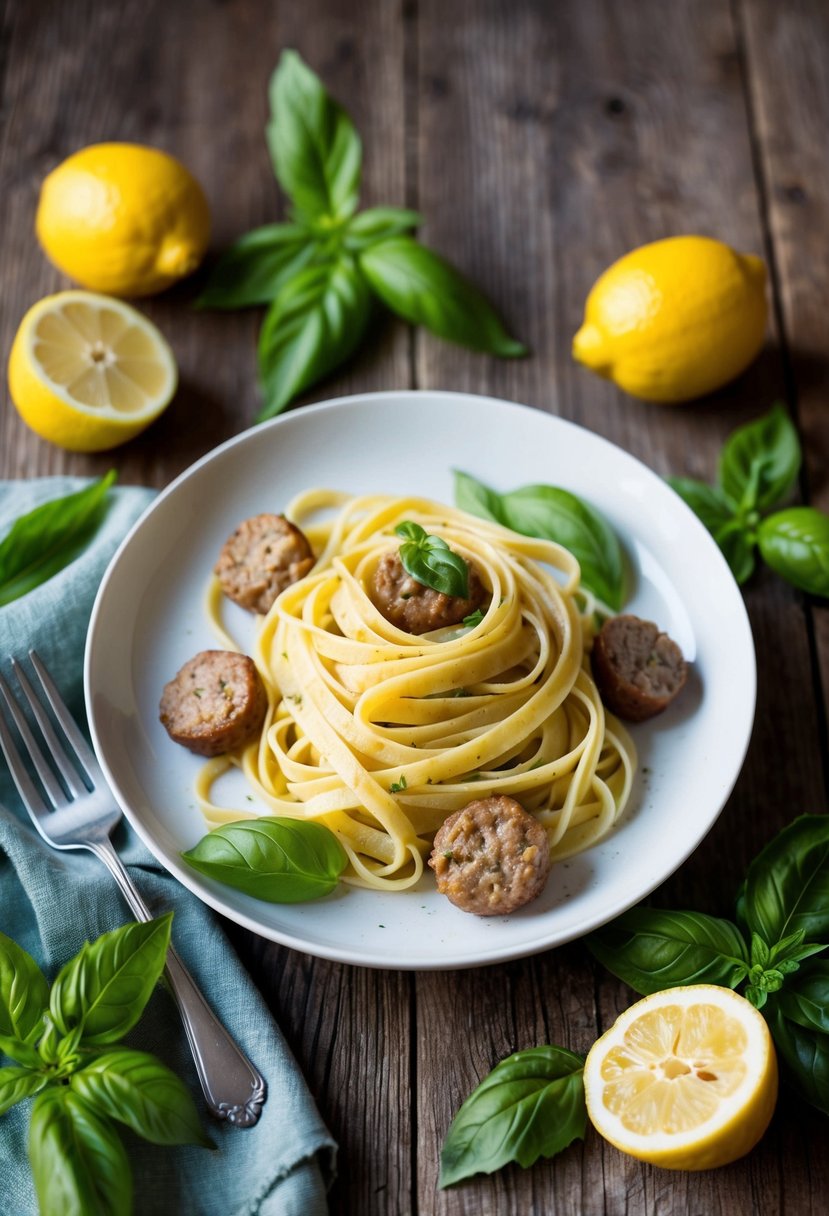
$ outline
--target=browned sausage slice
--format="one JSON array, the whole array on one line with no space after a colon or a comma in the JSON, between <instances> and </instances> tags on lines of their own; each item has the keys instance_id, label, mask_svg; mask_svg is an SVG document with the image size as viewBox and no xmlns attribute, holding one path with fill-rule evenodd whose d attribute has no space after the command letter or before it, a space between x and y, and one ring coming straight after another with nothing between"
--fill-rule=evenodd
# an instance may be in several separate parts
<instances>
[{"instance_id":1,"label":"browned sausage slice","mask_svg":"<svg viewBox=\"0 0 829 1216\"><path fill-rule=\"evenodd\" d=\"M252 660L247 656L224 650L207 650L199 653L185 663L173 679L165 685L160 702L160 720L174 740L193 752L206 756L215 756L234 750L251 740L261 729L267 709L267 695L261 678Z\"/></svg>"},{"instance_id":2,"label":"browned sausage slice","mask_svg":"<svg viewBox=\"0 0 829 1216\"><path fill-rule=\"evenodd\" d=\"M250 611L266 614L279 594L287 587L305 576L314 564L314 557L308 541L300 529L280 514L260 514L243 521L227 540L220 553L215 569L223 590L228 597Z\"/></svg>"},{"instance_id":3,"label":"browned sausage slice","mask_svg":"<svg viewBox=\"0 0 829 1216\"><path fill-rule=\"evenodd\" d=\"M620 717L632 721L642 721L662 712L681 690L687 680L687 666L679 646L655 624L630 614L623 614L606 620L595 640L591 657L593 674L602 699L606 706Z\"/></svg>"},{"instance_id":4,"label":"browned sausage slice","mask_svg":"<svg viewBox=\"0 0 829 1216\"><path fill-rule=\"evenodd\" d=\"M390 550L380 559L372 580L371 598L385 617L401 630L417 635L441 628L459 624L485 602L488 596L474 565L469 563L468 597L451 596L428 587L416 580L405 571L398 551Z\"/></svg>"},{"instance_id":5,"label":"browned sausage slice","mask_svg":"<svg viewBox=\"0 0 829 1216\"><path fill-rule=\"evenodd\" d=\"M429 864L435 872L438 890L460 909L482 916L508 914L535 898L545 885L551 866L549 844L545 828L514 799L503 794L474 801L448 817L436 834Z\"/></svg>"}]
</instances>

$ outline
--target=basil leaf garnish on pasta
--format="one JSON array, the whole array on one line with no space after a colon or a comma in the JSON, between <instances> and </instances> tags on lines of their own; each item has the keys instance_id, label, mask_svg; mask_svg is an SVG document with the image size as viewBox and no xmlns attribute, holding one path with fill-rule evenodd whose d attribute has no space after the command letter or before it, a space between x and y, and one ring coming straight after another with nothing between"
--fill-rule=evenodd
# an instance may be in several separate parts
<instances>
[{"instance_id":1,"label":"basil leaf garnish on pasta","mask_svg":"<svg viewBox=\"0 0 829 1216\"><path fill-rule=\"evenodd\" d=\"M587 1117L582 1078L583 1057L558 1046L541 1046L517 1052L499 1063L463 1103L449 1129L441 1152L440 1187L448 1187L476 1173L492 1173L513 1160L526 1169L541 1157L552 1157L585 1134Z\"/></svg>"},{"instance_id":2,"label":"basil leaf garnish on pasta","mask_svg":"<svg viewBox=\"0 0 829 1216\"><path fill-rule=\"evenodd\" d=\"M472 514L493 520L521 534L553 541L567 548L577 559L581 568L582 583L610 610L619 611L623 605L625 592L622 550L617 537L603 516L587 502L567 490L549 485L531 485L501 494L466 473L455 470L455 498L458 506Z\"/></svg>"},{"instance_id":3,"label":"basil leaf garnish on pasta","mask_svg":"<svg viewBox=\"0 0 829 1216\"><path fill-rule=\"evenodd\" d=\"M405 521L395 528L395 533L403 539L399 552L404 569L410 576L423 585L450 596L467 598L469 593L469 568L464 558L452 550L443 538L430 534L420 525L413 521Z\"/></svg>"},{"instance_id":4,"label":"basil leaf garnish on pasta","mask_svg":"<svg viewBox=\"0 0 829 1216\"><path fill-rule=\"evenodd\" d=\"M322 824L307 820L263 817L224 825L207 834L194 848L182 854L183 859L192 867L207 876L254 897L272 903L294 903L316 899L333 892L347 863L347 856L335 834Z\"/></svg>"}]
</instances>

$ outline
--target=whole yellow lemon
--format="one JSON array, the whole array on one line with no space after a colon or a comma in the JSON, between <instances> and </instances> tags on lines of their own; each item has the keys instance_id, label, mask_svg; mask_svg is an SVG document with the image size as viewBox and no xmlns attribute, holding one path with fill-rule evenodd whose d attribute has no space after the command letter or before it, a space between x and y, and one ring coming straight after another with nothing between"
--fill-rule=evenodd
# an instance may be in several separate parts
<instances>
[{"instance_id":1,"label":"whole yellow lemon","mask_svg":"<svg viewBox=\"0 0 829 1216\"><path fill-rule=\"evenodd\" d=\"M573 341L573 358L633 396L654 402L677 403L704 396L732 380L752 362L764 342L767 316L765 264L758 256L737 253L724 243L707 237L689 235L665 239L641 246L611 265L594 284L586 302L584 322Z\"/></svg>"},{"instance_id":2,"label":"whole yellow lemon","mask_svg":"<svg viewBox=\"0 0 829 1216\"><path fill-rule=\"evenodd\" d=\"M48 175L42 185L36 219L36 234L47 256L62 271L87 289L119 296L145 296L161 291L198 268L209 240L210 216L207 201L198 182L179 161L161 150L131 143L102 143L86 147L67 158Z\"/></svg>"}]
</instances>

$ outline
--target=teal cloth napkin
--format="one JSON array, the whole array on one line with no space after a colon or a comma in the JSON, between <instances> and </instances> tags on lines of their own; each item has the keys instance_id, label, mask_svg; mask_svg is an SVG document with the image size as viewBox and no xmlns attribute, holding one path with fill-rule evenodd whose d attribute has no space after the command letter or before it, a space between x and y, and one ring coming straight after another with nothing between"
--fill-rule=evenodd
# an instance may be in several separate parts
<instances>
[{"instance_id":1,"label":"teal cloth napkin","mask_svg":"<svg viewBox=\"0 0 829 1216\"><path fill-rule=\"evenodd\" d=\"M128 1133L124 1138L133 1169L135 1216L316 1216L327 1213L326 1191L333 1179L336 1145L322 1121L295 1062L259 994L228 943L215 916L157 863L124 820L116 831L113 841L152 911L174 910L173 936L176 947L222 1021L267 1079L269 1091L259 1124L249 1129L236 1129L209 1117L176 1008L166 991L158 988L130 1041L133 1046L156 1053L188 1084L204 1117L204 1126L219 1148L216 1152L190 1146L158 1148ZM35 958L50 979L84 942L130 919L122 896L101 862L86 852L59 852L48 847L32 828L0 756L0 928ZM29 594L0 609L0 664L6 670L11 655L23 658L33 646L46 663L77 719L83 724L82 665L88 618L101 577L119 542L148 505L153 492L139 488L115 488L108 511L91 545L69 566ZM38 1211L25 1150L30 1107L27 1101L0 1118L0 1209L16 1216L31 1216ZM45 501L82 488L88 481L65 477L0 483L0 540L15 518Z\"/></svg>"}]
</instances>

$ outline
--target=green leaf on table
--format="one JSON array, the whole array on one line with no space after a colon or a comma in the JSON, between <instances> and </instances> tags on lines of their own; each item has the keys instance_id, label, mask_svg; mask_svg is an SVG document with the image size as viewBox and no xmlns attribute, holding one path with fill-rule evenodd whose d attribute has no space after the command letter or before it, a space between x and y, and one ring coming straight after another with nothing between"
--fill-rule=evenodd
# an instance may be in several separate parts
<instances>
[{"instance_id":1,"label":"green leaf on table","mask_svg":"<svg viewBox=\"0 0 829 1216\"><path fill-rule=\"evenodd\" d=\"M740 909L748 929L772 945L802 929L806 942L829 941L829 815L804 815L794 820L772 839L751 862L748 869Z\"/></svg>"},{"instance_id":2,"label":"green leaf on table","mask_svg":"<svg viewBox=\"0 0 829 1216\"><path fill-rule=\"evenodd\" d=\"M768 516L759 526L758 538L761 555L768 565L791 584L812 595L829 597L829 516L812 507L800 506L786 509Z\"/></svg>"},{"instance_id":3,"label":"green leaf on table","mask_svg":"<svg viewBox=\"0 0 829 1216\"><path fill-rule=\"evenodd\" d=\"M737 583L741 586L749 579L755 568L755 544L750 534L736 521L722 529L714 538L723 554Z\"/></svg>"},{"instance_id":4,"label":"green leaf on table","mask_svg":"<svg viewBox=\"0 0 829 1216\"><path fill-rule=\"evenodd\" d=\"M829 1036L829 960L816 959L800 969L797 975L788 980L776 999L777 1006L785 1017L802 1028L819 1032Z\"/></svg>"},{"instance_id":5,"label":"green leaf on table","mask_svg":"<svg viewBox=\"0 0 829 1216\"><path fill-rule=\"evenodd\" d=\"M71 1087L99 1115L115 1119L127 1125L137 1134L154 1144L197 1144L207 1147L215 1147L204 1132L193 1100L183 1082L165 1065L148 1053L122 1048L101 1054L85 1067L73 1073L70 1080Z\"/></svg>"},{"instance_id":6,"label":"green leaf on table","mask_svg":"<svg viewBox=\"0 0 829 1216\"><path fill-rule=\"evenodd\" d=\"M585 944L606 968L640 994L646 995L678 985L708 983L736 988L749 972L749 961L746 943L738 928L730 921L691 911L670 911L636 906L588 936Z\"/></svg>"},{"instance_id":7,"label":"green leaf on table","mask_svg":"<svg viewBox=\"0 0 829 1216\"><path fill-rule=\"evenodd\" d=\"M517 357L527 353L526 348L510 336L492 306L483 294L445 260L409 236L399 235L373 244L359 254L359 265L374 291L389 308L411 324L424 326L439 337L468 348L505 357Z\"/></svg>"},{"instance_id":8,"label":"green leaf on table","mask_svg":"<svg viewBox=\"0 0 829 1216\"><path fill-rule=\"evenodd\" d=\"M411 231L422 223L422 216L417 212L401 208L384 206L369 209L359 212L349 221L344 235L345 247L351 251L359 251L379 241Z\"/></svg>"},{"instance_id":9,"label":"green leaf on table","mask_svg":"<svg viewBox=\"0 0 829 1216\"><path fill-rule=\"evenodd\" d=\"M0 1055L5 1055L19 1064L29 1069L37 1070L41 1067L42 1061L37 1049L31 1044L13 1035L0 1035Z\"/></svg>"},{"instance_id":10,"label":"green leaf on table","mask_svg":"<svg viewBox=\"0 0 829 1216\"><path fill-rule=\"evenodd\" d=\"M797 432L782 404L776 403L768 414L735 430L725 442L719 457L719 482L724 493L740 511L766 510L776 505L795 484L801 463L801 449Z\"/></svg>"},{"instance_id":11,"label":"green leaf on table","mask_svg":"<svg viewBox=\"0 0 829 1216\"><path fill-rule=\"evenodd\" d=\"M298 394L332 371L349 357L362 341L371 312L371 300L368 288L350 255L342 255L338 260L307 267L288 280L269 309L259 337L258 353L260 380L266 404L256 419L262 421L276 415Z\"/></svg>"},{"instance_id":12,"label":"green leaf on table","mask_svg":"<svg viewBox=\"0 0 829 1216\"><path fill-rule=\"evenodd\" d=\"M624 602L624 570L621 546L613 530L601 514L584 500L564 489L546 485L530 485L500 494L479 482L469 474L454 470L455 501L458 507L471 513L493 520L522 534L557 542L569 550L580 563L582 583L608 608L619 612Z\"/></svg>"},{"instance_id":13,"label":"green leaf on table","mask_svg":"<svg viewBox=\"0 0 829 1216\"><path fill-rule=\"evenodd\" d=\"M317 76L294 51L285 50L272 77L269 90L271 115L266 128L266 135L277 180L291 200L299 217L314 220L324 217L334 221L345 221L355 212L359 198L362 155L361 141L348 115L328 94Z\"/></svg>"},{"instance_id":14,"label":"green leaf on table","mask_svg":"<svg viewBox=\"0 0 829 1216\"><path fill-rule=\"evenodd\" d=\"M584 1137L587 1121L582 1075L584 1062L580 1056L560 1047L542 1046L517 1052L499 1063L464 1102L450 1126L441 1152L440 1187L447 1187L476 1173L492 1173L513 1160L526 1169L542 1156L549 1158L562 1151L575 1139Z\"/></svg>"},{"instance_id":15,"label":"green leaf on table","mask_svg":"<svg viewBox=\"0 0 829 1216\"><path fill-rule=\"evenodd\" d=\"M737 583L741 585L750 577L755 565L754 540L744 521L737 515L735 507L720 488L690 478L668 477L667 482L695 513L710 533L723 553Z\"/></svg>"},{"instance_id":16,"label":"green leaf on table","mask_svg":"<svg viewBox=\"0 0 829 1216\"><path fill-rule=\"evenodd\" d=\"M49 1004L49 984L33 958L15 942L0 932L0 1035L27 1040L40 1024L42 1016Z\"/></svg>"},{"instance_id":17,"label":"green leaf on table","mask_svg":"<svg viewBox=\"0 0 829 1216\"><path fill-rule=\"evenodd\" d=\"M29 1132L29 1156L40 1212L63 1216L127 1216L132 1210L132 1183L129 1162L121 1140L109 1121L101 1118L70 1087L50 1087L37 1095L33 1104Z\"/></svg>"},{"instance_id":18,"label":"green leaf on table","mask_svg":"<svg viewBox=\"0 0 829 1216\"><path fill-rule=\"evenodd\" d=\"M274 903L302 902L322 897L333 891L347 862L347 856L335 834L322 824L309 820L261 817L253 820L234 822L215 829L202 838L194 848L182 854L183 859L200 873L259 899Z\"/></svg>"},{"instance_id":19,"label":"green leaf on table","mask_svg":"<svg viewBox=\"0 0 829 1216\"><path fill-rule=\"evenodd\" d=\"M101 519L106 503L107 492L117 477L111 470L106 476L79 491L45 502L16 520L0 544L0 607L19 598L41 585L77 558L90 541Z\"/></svg>"},{"instance_id":20,"label":"green leaf on table","mask_svg":"<svg viewBox=\"0 0 829 1216\"><path fill-rule=\"evenodd\" d=\"M451 550L447 542L439 536L428 534L422 526L413 521L404 521L394 529L403 541L399 549L400 560L406 573L423 585L449 596L467 598L469 593L469 566L461 555Z\"/></svg>"},{"instance_id":21,"label":"green leaf on table","mask_svg":"<svg viewBox=\"0 0 829 1216\"><path fill-rule=\"evenodd\" d=\"M43 1072L37 1072L25 1067L2 1067L0 1071L0 1115L4 1114L16 1104L37 1093L48 1084L48 1078Z\"/></svg>"},{"instance_id":22,"label":"green leaf on table","mask_svg":"<svg viewBox=\"0 0 829 1216\"><path fill-rule=\"evenodd\" d=\"M80 952L61 969L52 987L50 998L50 1013L57 1030L67 1035L78 1026L82 1027L82 1039L85 1046L114 1044L137 1023L163 970L169 945L172 912L148 922L129 923L84 945Z\"/></svg>"},{"instance_id":23,"label":"green leaf on table","mask_svg":"<svg viewBox=\"0 0 829 1216\"><path fill-rule=\"evenodd\" d=\"M804 1026L786 1016L782 999L788 988L788 984L781 994L777 994L767 1003L763 1014L769 1025L785 1078L798 1095L824 1113L829 1114L829 1035L814 1027Z\"/></svg>"},{"instance_id":24,"label":"green leaf on table","mask_svg":"<svg viewBox=\"0 0 829 1216\"><path fill-rule=\"evenodd\" d=\"M221 255L211 272L206 285L196 302L196 307L203 309L240 309L268 303L275 298L285 281L309 263L315 255L315 244L309 241L307 230L296 224L277 223L254 229L241 237Z\"/></svg>"}]
</instances>

